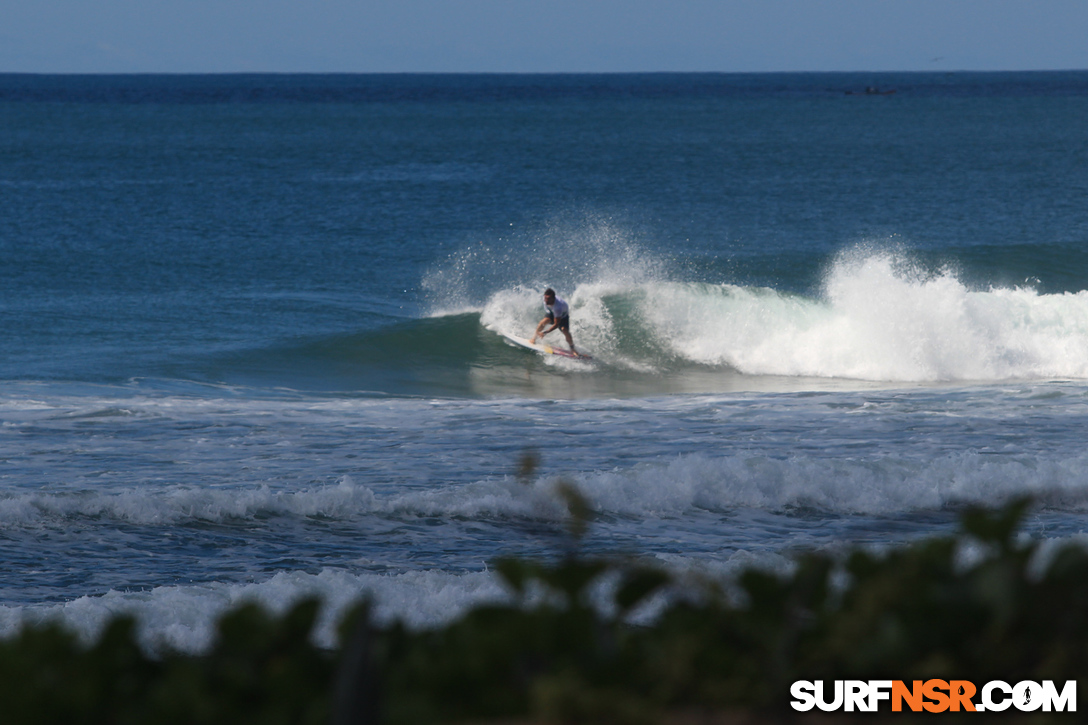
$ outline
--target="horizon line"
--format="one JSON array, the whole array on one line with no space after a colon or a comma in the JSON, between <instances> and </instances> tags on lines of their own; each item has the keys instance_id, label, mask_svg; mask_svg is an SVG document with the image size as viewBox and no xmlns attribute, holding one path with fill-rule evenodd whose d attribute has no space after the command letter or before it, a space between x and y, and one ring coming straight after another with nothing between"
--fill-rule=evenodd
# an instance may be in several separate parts
<instances>
[{"instance_id":1,"label":"horizon line","mask_svg":"<svg viewBox=\"0 0 1088 725\"><path fill-rule=\"evenodd\" d=\"M801 70L726 71L716 70L640 70L618 71L387 71L318 71L238 70L216 71L12 71L0 70L0 76L296 76L300 75L319 76L339 75L348 76L428 76L440 75L453 76L610 76L655 75L815 75L874 73L903 74L987 74L1010 73L1067 73L1088 72L1088 68L1004 69L903 69Z\"/></svg>"}]
</instances>

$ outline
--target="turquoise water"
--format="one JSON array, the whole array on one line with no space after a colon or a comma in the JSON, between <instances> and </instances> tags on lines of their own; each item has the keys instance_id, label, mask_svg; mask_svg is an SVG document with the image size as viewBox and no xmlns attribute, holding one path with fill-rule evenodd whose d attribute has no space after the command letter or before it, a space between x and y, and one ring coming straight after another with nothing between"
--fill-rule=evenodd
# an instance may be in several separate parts
<instances>
[{"instance_id":1,"label":"turquoise water","mask_svg":"<svg viewBox=\"0 0 1088 725\"><path fill-rule=\"evenodd\" d=\"M1060 541L1084 531L1088 356L1088 73L512 76L0 76L0 283L4 338L0 366L0 536L10 565L0 583L0 630L51 615L92 634L111 611L136 611L146 639L199 650L218 611L245 597L277 606L314 591L329 599L328 618L366 591L377 597L380 614L427 626L501 592L486 566L498 554L552 554L562 516L552 491L559 478L579 485L595 510L588 549L632 553L723 576L749 563L781 568L798 547L891 543L949 529L962 506L1029 492L1040 497L1027 531ZM497 332L528 334L542 315L540 292L549 284L571 303L574 338L593 363L544 359L505 344ZM542 468L528 483L514 475L523 452L537 452Z\"/></svg>"}]
</instances>

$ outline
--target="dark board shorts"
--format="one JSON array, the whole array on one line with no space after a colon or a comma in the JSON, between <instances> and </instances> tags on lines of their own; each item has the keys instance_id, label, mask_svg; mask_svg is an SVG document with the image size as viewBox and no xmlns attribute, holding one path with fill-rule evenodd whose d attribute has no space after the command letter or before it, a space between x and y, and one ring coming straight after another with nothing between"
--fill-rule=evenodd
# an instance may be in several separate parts
<instances>
[{"instance_id":1,"label":"dark board shorts","mask_svg":"<svg viewBox=\"0 0 1088 725\"><path fill-rule=\"evenodd\" d=\"M558 324L558 328L562 331L569 331L569 316L564 316L559 319ZM549 322L553 324L555 323L555 318L553 313L548 313L547 316Z\"/></svg>"}]
</instances>

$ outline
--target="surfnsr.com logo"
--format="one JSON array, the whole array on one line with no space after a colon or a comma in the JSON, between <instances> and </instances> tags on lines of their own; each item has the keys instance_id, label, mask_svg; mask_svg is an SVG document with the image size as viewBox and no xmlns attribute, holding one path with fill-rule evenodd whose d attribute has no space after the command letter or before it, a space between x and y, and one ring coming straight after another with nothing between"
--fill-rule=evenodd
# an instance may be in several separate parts
<instances>
[{"instance_id":1,"label":"surfnsr.com logo","mask_svg":"<svg viewBox=\"0 0 1088 725\"><path fill-rule=\"evenodd\" d=\"M825 688L823 681L795 681L789 690L794 699L790 703L794 710L806 712L816 708L823 711L874 712L890 705L891 712L901 712L905 709L915 712L1001 712L1011 707L1023 712L1076 712L1076 680L1066 681L1060 691L1053 681L1022 681L1014 685L998 680L988 682L978 689L970 680L913 680L910 685L900 680L835 680L831 688Z\"/></svg>"}]
</instances>

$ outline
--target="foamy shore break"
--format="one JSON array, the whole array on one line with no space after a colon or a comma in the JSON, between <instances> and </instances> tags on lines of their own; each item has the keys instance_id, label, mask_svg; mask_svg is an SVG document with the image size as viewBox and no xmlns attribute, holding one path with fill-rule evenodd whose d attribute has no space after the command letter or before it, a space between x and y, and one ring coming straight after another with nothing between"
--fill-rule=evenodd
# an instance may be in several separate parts
<instances>
[{"instance_id":1,"label":"foamy shore break","mask_svg":"<svg viewBox=\"0 0 1088 725\"><path fill-rule=\"evenodd\" d=\"M720 590L702 577L678 576L652 564L624 558L585 557L576 553L581 527L573 527L567 554L551 562L504 558L493 563L504 590L504 601L474 606L442 627L417 632L397 621L381 624L371 603L355 607L339 621L339 644L330 650L314 643L321 604L309 598L273 615L250 603L221 617L210 649L196 657L165 649L150 657L139 652L133 620L119 617L89 646L51 623L31 626L0 642L0 696L14 725L67 719L203 722L378 722L388 723L495 722L675 723L698 722L776 722L792 711L870 711L887 718L904 711L1035 710L1043 722L1077 710L1077 677L1088 665L1088 616L1088 550L1076 544L1053 550L1016 536L1016 527L1030 502L1022 498L997 511L967 510L958 535L928 539L878 554L861 549L834 554L799 553L785 574L749 568L739 571L731 591ZM577 521L579 508L572 501L568 523Z\"/></svg>"}]
</instances>

